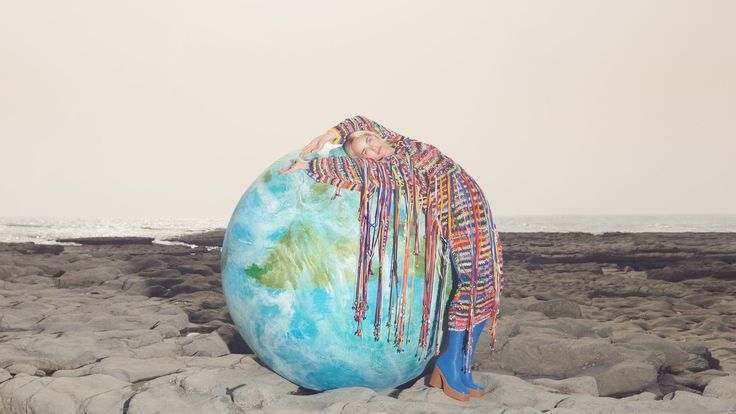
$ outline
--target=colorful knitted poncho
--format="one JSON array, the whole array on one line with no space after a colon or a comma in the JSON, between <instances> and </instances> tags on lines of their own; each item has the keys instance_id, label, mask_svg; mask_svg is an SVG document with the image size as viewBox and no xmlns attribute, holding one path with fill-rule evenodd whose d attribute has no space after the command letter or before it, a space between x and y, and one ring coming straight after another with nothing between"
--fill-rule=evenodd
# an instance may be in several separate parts
<instances>
[{"instance_id":1,"label":"colorful knitted poncho","mask_svg":"<svg viewBox=\"0 0 736 414\"><path fill-rule=\"evenodd\" d=\"M409 321L405 320L410 254L419 255L419 211L424 211L424 239L425 267L423 313L419 342L421 348L428 348L428 334L435 331L433 347L435 355L439 354L443 319L444 287L447 276L451 274L449 254L458 276L457 289L448 306L448 329L457 331L467 330L465 370L469 370L474 326L490 317L491 349L495 354L496 323L503 286L502 245L494 224L490 208L480 187L460 166L434 146L403 136L363 116L358 115L347 119L330 129L335 136L332 144L343 145L349 134L361 130L373 131L391 144L396 153L378 160L343 157L323 157L309 160L307 174L317 181L335 186L335 196L339 196L341 189L360 191L360 249L354 306L357 328L356 335L362 335L367 303L367 283L374 254L377 250L379 263L378 286L373 331L376 340L380 334L383 309L383 277L390 277L389 330L393 316L394 346L402 350ZM383 266L389 234L393 235L391 275L383 275ZM399 251L399 212L402 208L406 215L403 245L403 251ZM435 306L435 326L429 327L432 296L436 288L439 307ZM402 255L404 259L402 269L398 269L397 260ZM435 267L439 268L438 281L435 285Z\"/></svg>"}]
</instances>

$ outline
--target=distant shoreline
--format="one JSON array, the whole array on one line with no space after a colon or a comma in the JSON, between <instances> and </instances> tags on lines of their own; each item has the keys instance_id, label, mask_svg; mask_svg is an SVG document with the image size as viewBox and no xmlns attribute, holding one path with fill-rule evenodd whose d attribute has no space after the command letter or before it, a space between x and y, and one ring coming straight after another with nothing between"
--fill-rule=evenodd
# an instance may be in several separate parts
<instances>
[{"instance_id":1,"label":"distant shoreline","mask_svg":"<svg viewBox=\"0 0 736 414\"><path fill-rule=\"evenodd\" d=\"M131 244L142 245L162 244L179 245L195 247L221 247L226 229L222 228L203 232L188 233L176 236L158 239L154 237L116 235L87 237L61 238L49 241L20 241L16 242L0 241L0 245L16 245L23 244L71 246L94 245L127 245ZM579 231L502 231L497 229L503 240L507 236L522 235L526 237L538 236L543 237L558 235L562 237L587 236L602 238L615 236L658 237L670 238L671 237L696 236L729 237L736 236L736 232L728 231L661 231L657 232L647 231L614 231L598 233Z\"/></svg>"},{"instance_id":2,"label":"distant shoreline","mask_svg":"<svg viewBox=\"0 0 736 414\"><path fill-rule=\"evenodd\" d=\"M33 242L39 244L58 244L59 239L114 237L153 237L157 242L186 236L195 236L203 232L223 230L231 223L225 218L108 218L37 217L0 217L0 242ZM598 235L609 233L736 233L736 215L724 214L720 215L524 215L494 216L494 223L499 233L584 233Z\"/></svg>"}]
</instances>

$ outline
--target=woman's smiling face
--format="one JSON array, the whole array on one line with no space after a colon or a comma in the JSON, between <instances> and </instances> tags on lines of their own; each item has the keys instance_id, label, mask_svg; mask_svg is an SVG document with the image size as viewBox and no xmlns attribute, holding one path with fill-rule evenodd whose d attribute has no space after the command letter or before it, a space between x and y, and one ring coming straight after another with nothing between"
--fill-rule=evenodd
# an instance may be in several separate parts
<instances>
[{"instance_id":1,"label":"woman's smiling face","mask_svg":"<svg viewBox=\"0 0 736 414\"><path fill-rule=\"evenodd\" d=\"M391 145L376 134L370 131L366 131L354 137L346 146L346 152L353 158L379 160L394 153L394 149Z\"/></svg>"}]
</instances>

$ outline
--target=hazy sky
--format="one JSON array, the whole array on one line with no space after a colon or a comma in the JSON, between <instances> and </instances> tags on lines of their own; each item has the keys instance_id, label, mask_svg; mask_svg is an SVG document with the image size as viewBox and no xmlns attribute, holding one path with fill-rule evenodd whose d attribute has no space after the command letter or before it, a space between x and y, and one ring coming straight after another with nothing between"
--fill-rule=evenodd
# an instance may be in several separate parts
<instances>
[{"instance_id":1,"label":"hazy sky","mask_svg":"<svg viewBox=\"0 0 736 414\"><path fill-rule=\"evenodd\" d=\"M267 166L349 116L364 115L400 133L435 145L462 165L481 184L495 214L647 214L736 213L736 1L619 0L541 1L213 1L66 1L0 0L0 216L76 216L229 217L243 192Z\"/></svg>"}]
</instances>

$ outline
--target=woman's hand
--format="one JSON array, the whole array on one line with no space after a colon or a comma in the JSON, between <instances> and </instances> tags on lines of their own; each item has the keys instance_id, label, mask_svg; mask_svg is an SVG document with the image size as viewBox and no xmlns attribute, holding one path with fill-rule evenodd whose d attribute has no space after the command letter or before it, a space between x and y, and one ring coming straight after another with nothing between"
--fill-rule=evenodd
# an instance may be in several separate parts
<instances>
[{"instance_id":1,"label":"woman's hand","mask_svg":"<svg viewBox=\"0 0 736 414\"><path fill-rule=\"evenodd\" d=\"M326 132L326 133L314 138L310 143L305 146L299 154L300 157L305 157L309 155L313 154L319 151L323 148L325 144L332 141L335 137L330 131Z\"/></svg>"},{"instance_id":2,"label":"woman's hand","mask_svg":"<svg viewBox=\"0 0 736 414\"><path fill-rule=\"evenodd\" d=\"M300 159L293 159L292 162L291 166L287 167L285 167L279 170L279 173L283 175L284 174L308 168L308 161L307 161Z\"/></svg>"}]
</instances>

